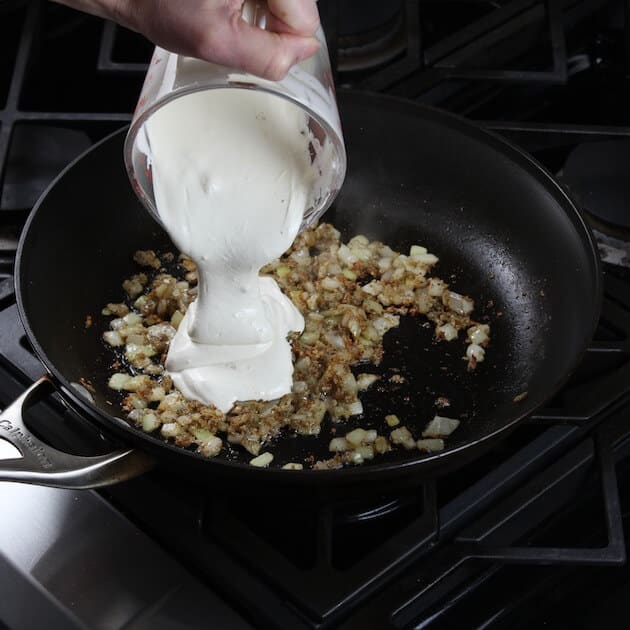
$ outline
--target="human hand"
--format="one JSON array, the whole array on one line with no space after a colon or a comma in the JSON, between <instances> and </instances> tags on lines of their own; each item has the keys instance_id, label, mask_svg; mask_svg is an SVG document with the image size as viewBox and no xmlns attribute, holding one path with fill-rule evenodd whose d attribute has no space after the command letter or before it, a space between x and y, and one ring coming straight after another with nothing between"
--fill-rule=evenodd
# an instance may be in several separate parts
<instances>
[{"instance_id":1,"label":"human hand","mask_svg":"<svg viewBox=\"0 0 630 630\"><path fill-rule=\"evenodd\" d=\"M319 25L319 16L315 0L268 0L269 17L266 30L249 24L241 18L242 0L57 0L65 4L118 22L125 26L141 33L156 44L170 51L231 67L235 67L271 80L281 80L293 65L313 55L320 46L314 35Z\"/></svg>"}]
</instances>

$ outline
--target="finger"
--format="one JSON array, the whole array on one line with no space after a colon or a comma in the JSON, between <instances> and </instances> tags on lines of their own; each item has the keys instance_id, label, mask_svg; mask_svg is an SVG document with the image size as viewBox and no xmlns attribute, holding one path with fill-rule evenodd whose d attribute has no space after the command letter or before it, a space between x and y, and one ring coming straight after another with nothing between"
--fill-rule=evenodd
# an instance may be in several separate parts
<instances>
[{"instance_id":1,"label":"finger","mask_svg":"<svg viewBox=\"0 0 630 630\"><path fill-rule=\"evenodd\" d=\"M235 32L231 42L230 56L232 57L230 64L239 67L252 74L272 80L282 80L293 65L313 55L318 50L320 43L313 37L302 37L291 34L270 32L248 24L240 19L234 25Z\"/></svg>"},{"instance_id":2,"label":"finger","mask_svg":"<svg viewBox=\"0 0 630 630\"><path fill-rule=\"evenodd\" d=\"M280 33L285 33L302 36L311 36L315 34L320 23L319 13L315 0L268 0L268 6L270 14L267 25L268 30Z\"/></svg>"}]
</instances>

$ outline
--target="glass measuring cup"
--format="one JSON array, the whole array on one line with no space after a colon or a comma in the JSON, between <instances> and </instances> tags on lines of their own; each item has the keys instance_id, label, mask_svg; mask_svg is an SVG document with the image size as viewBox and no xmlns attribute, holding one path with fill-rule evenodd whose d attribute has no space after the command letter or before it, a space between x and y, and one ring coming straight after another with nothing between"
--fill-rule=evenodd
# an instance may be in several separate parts
<instances>
[{"instance_id":1,"label":"glass measuring cup","mask_svg":"<svg viewBox=\"0 0 630 630\"><path fill-rule=\"evenodd\" d=\"M309 205L305 210L301 230L318 219L333 202L344 181L346 170L346 154L336 100L331 68L324 34L321 26L315 34L321 46L314 56L294 66L282 81L270 81L239 70L172 53L159 47L155 49L125 143L124 156L126 167L135 192L148 210L159 220L153 189L151 165L151 149L145 124L157 110L173 100L198 91L229 89L261 91L289 101L302 110L307 117L310 134L309 148L312 160L317 163L321 176L311 192ZM267 11L265 3L247 0L243 5L242 19L265 29Z\"/></svg>"}]
</instances>

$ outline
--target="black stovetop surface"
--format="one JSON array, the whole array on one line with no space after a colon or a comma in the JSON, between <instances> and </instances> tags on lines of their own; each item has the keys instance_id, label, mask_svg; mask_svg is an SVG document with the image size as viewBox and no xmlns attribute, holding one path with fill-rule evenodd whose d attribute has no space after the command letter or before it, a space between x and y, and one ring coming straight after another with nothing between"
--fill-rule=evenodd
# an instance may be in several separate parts
<instances>
[{"instance_id":1,"label":"black stovetop surface","mask_svg":"<svg viewBox=\"0 0 630 630\"><path fill-rule=\"evenodd\" d=\"M100 492L99 505L119 516L158 549L241 616L217 627L303 628L626 627L630 570L625 565L630 467L630 269L605 264L605 301L597 332L577 372L555 399L484 457L456 472L419 486L415 491L344 503L292 502L290 506L270 498L230 498L186 486L160 471ZM630 134L628 60L622 3L603 0L424 2L319 2L341 87L376 90L439 106L471 118L517 142L561 178L567 157L579 146L606 141L626 142ZM125 124L133 110L151 46L137 35L50 3L9 1L0 6L0 246L0 404L6 405L41 372L19 322L12 285L15 237L37 196L64 165L101 137ZM141 615L115 622L106 603L91 607L73 602L82 592L80 583L73 591L49 587L60 612L73 611L64 627L209 627L191 600L184 615L144 626L141 620L166 606L148 595ZM54 400L31 419L34 427L55 445L86 453L102 447L97 431ZM0 564L0 586L10 588L22 566ZM128 568L124 562L107 567L109 581L121 581ZM73 570L88 566L87 551L74 550ZM17 629L15 607L5 614L0 600L0 618ZM625 231L599 223L595 226L624 240ZM12 555L0 545L0 558ZM19 597L32 597L25 586Z\"/></svg>"}]
</instances>

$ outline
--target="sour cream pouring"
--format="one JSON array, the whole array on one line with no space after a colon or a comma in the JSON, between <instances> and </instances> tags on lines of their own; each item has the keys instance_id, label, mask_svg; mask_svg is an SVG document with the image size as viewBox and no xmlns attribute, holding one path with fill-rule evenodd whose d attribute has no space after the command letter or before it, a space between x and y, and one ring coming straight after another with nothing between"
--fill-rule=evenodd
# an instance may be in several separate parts
<instances>
[{"instance_id":1,"label":"sour cream pouring","mask_svg":"<svg viewBox=\"0 0 630 630\"><path fill-rule=\"evenodd\" d=\"M176 246L196 262L199 276L199 297L189 308L170 346L166 367L176 386L185 396L229 412L236 400L273 400L291 391L293 370L287 334L303 331L304 319L272 278L258 276L260 268L286 251L295 239L306 210L312 206L325 183L324 154L313 158L313 139L306 114L293 103L261 91L223 89L195 92L169 102L154 113L146 123L157 213Z\"/></svg>"}]
</instances>

